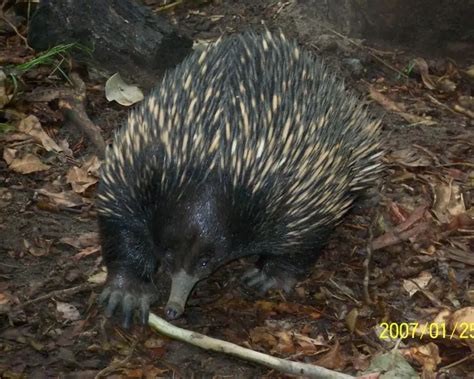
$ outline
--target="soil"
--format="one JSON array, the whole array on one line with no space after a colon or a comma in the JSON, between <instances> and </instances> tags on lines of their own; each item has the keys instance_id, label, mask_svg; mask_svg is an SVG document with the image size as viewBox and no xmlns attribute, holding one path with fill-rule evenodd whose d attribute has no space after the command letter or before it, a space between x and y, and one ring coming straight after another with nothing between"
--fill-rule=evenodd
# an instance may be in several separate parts
<instances>
[{"instance_id":1,"label":"soil","mask_svg":"<svg viewBox=\"0 0 474 379\"><path fill-rule=\"evenodd\" d=\"M237 2L212 2L195 9L180 9L167 15L193 39L210 40L251 27L260 29L262 19L270 29L280 28L307 49L322 57L369 107L375 116L382 117L387 154L387 171L379 186L364 199L335 231L308 279L298 284L296 291L290 295L274 292L261 296L246 290L237 280L252 263L244 260L225 267L208 280L198 284L189 302L185 315L174 323L179 326L278 356L320 365L353 375L365 369L374 356L391 350L396 343L380 339L375 331L382 322L429 322L443 309L451 312L473 306L472 280L473 224L454 218L462 226L452 227L454 216L444 223L433 215L436 189L444 183L459 186L466 214L472 221L474 196L474 127L472 118L452 110L459 96L472 96L472 81L464 73L472 62L460 59L454 62L444 55L423 56L432 68L453 64L460 73L456 78L456 93L438 93L425 88L419 73L412 72L407 78L402 72L421 52L391 45L370 44L337 36L329 31L317 34L293 3L245 0ZM74 159L64 159L50 152L38 152L49 166L48 170L25 175L14 172L3 159L0 163L0 371L3 377L59 377L70 378L117 377L247 378L284 376L272 370L221 354L212 353L162 337L150 329L137 326L128 331L105 317L96 302L102 286L89 280L102 271L99 249L79 255L84 249L97 246L97 242L73 245L86 233L97 233L93 185L82 196L85 201L76 207L48 207L38 190L71 191L65 177L73 165L79 166L96 152L73 124L66 122L54 104L19 102L14 106L27 114L34 114L56 142L67 138ZM463 359L471 353L469 342L462 340L416 338L403 340L399 347L417 372L430 375L451 364L441 375L464 377L474 374L474 362ZM367 303L364 293L365 262L369 241L383 235L405 220L421 204L429 208L423 220L430 223L429 231L371 253L369 291L372 301ZM127 108L104 101L103 83L87 80L87 112L92 121L101 127L105 139L109 141L114 132L126 120ZM368 97L369 85L405 105L404 111L435 122L431 125L407 123L399 111L389 111ZM41 86L65 86L65 82L40 75L25 81L25 92ZM430 284L414 294L406 291L407 281L419 277L423 272L431 275ZM152 311L161 316L169 285L164 277L161 286L164 295ZM434 345L437 351L420 358L413 349ZM0 52L8 55L10 39L4 37ZM12 146L4 137L0 142L5 149ZM435 360L429 367L427 356Z\"/></svg>"}]
</instances>

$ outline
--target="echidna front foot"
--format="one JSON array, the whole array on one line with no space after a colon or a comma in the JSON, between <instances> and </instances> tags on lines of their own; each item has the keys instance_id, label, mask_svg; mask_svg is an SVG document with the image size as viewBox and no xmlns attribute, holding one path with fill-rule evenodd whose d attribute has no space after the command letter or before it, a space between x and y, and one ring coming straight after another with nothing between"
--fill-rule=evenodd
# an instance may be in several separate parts
<instances>
[{"instance_id":1,"label":"echidna front foot","mask_svg":"<svg viewBox=\"0 0 474 379\"><path fill-rule=\"evenodd\" d=\"M255 267L247 271L243 277L243 281L246 286L256 288L260 293L264 293L271 289L280 289L288 293L292 292L297 281L300 275L306 273L301 268L294 265L293 260L291 256L262 256L258 261Z\"/></svg>"},{"instance_id":2,"label":"echidna front foot","mask_svg":"<svg viewBox=\"0 0 474 379\"><path fill-rule=\"evenodd\" d=\"M119 272L114 274L109 273L108 277L108 281L100 296L99 302L105 306L105 313L108 318L112 317L115 313L120 312L122 319L122 327L129 328L132 322L134 311L138 310L141 322L143 325L147 324L149 315L150 305L157 300L158 294L153 284L145 282L144 280L123 272Z\"/></svg>"}]
</instances>

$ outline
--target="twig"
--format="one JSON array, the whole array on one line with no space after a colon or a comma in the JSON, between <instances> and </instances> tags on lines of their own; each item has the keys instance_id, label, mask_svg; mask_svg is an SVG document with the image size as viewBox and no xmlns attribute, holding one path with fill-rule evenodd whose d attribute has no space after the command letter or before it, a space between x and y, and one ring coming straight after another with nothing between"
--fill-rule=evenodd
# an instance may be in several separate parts
<instances>
[{"instance_id":1,"label":"twig","mask_svg":"<svg viewBox=\"0 0 474 379\"><path fill-rule=\"evenodd\" d=\"M103 159L106 146L100 130L89 118L85 110L86 88L85 84L76 73L71 73L70 78L75 86L75 92L70 96L66 96L59 101L59 106L72 121L78 126L79 126L96 148L99 157Z\"/></svg>"},{"instance_id":2,"label":"twig","mask_svg":"<svg viewBox=\"0 0 474 379\"><path fill-rule=\"evenodd\" d=\"M439 369L439 371L440 373L446 371L451 368L456 366L474 357L474 353L473 355L472 353L468 355L459 360L445 366Z\"/></svg>"},{"instance_id":3,"label":"twig","mask_svg":"<svg viewBox=\"0 0 474 379\"><path fill-rule=\"evenodd\" d=\"M367 253L366 257L363 262L364 272L363 286L364 298L365 302L370 305L374 303L370 295L369 291L370 271L370 264L372 256L373 250L372 245L373 247L373 230L378 220L379 214L378 208L375 213L374 217L368 229L369 236L369 240L367 244Z\"/></svg>"},{"instance_id":4,"label":"twig","mask_svg":"<svg viewBox=\"0 0 474 379\"><path fill-rule=\"evenodd\" d=\"M17 28L4 14L4 10L5 2L3 2L0 6L1 10L0 8L1 15L0 13L0 18L12 28L15 33L24 43L27 48L31 51L33 51L33 50L29 45L26 37L25 37L21 34Z\"/></svg>"},{"instance_id":5,"label":"twig","mask_svg":"<svg viewBox=\"0 0 474 379\"><path fill-rule=\"evenodd\" d=\"M68 88L50 89L34 91L25 98L31 102L48 102L59 98L58 105L66 116L76 125L80 128L96 148L99 158L103 158L104 156L106 145L99 127L94 124L89 118L85 110L86 90L85 84L77 73L72 72L69 76L70 81L74 84L74 89Z\"/></svg>"},{"instance_id":6,"label":"twig","mask_svg":"<svg viewBox=\"0 0 474 379\"><path fill-rule=\"evenodd\" d=\"M384 65L398 74L408 79L408 75L401 71L396 68L381 58L377 55L371 52L371 51L376 51L376 49L372 49L373 48L366 47L354 41L346 36L327 26L323 25L321 26L334 34L350 43L359 48L369 50L368 54L375 59Z\"/></svg>"},{"instance_id":7,"label":"twig","mask_svg":"<svg viewBox=\"0 0 474 379\"><path fill-rule=\"evenodd\" d=\"M94 379L98 379L104 377L120 368L124 367L126 365L133 355L137 342L138 341L134 341L128 354L124 359L117 362L113 362L108 366L103 369L97 373Z\"/></svg>"},{"instance_id":8,"label":"twig","mask_svg":"<svg viewBox=\"0 0 474 379\"><path fill-rule=\"evenodd\" d=\"M154 11L155 13L168 11L182 4L183 2L183 0L178 0L174 2L169 4L163 5L159 7Z\"/></svg>"},{"instance_id":9,"label":"twig","mask_svg":"<svg viewBox=\"0 0 474 379\"><path fill-rule=\"evenodd\" d=\"M34 299L30 300L18 305L19 308L23 308L26 306L46 300L50 299L54 297L61 296L70 295L97 287L99 284L88 283L84 283L77 286L65 289L57 290L51 292Z\"/></svg>"},{"instance_id":10,"label":"twig","mask_svg":"<svg viewBox=\"0 0 474 379\"><path fill-rule=\"evenodd\" d=\"M321 367L309 364L291 361L275 357L245 348L226 341L219 340L205 335L177 327L169 323L152 313L150 313L148 324L158 332L171 338L182 341L207 350L224 353L249 361L269 367L284 373L313 378L323 379L327 378L336 379L344 379L353 378L352 376L334 371Z\"/></svg>"}]
</instances>

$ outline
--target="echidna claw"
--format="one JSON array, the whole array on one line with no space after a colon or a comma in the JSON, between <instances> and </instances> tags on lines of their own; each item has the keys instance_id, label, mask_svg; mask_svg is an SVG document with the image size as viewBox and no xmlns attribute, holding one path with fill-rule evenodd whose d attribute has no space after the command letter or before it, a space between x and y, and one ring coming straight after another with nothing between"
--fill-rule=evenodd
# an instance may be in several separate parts
<instances>
[{"instance_id":1,"label":"echidna claw","mask_svg":"<svg viewBox=\"0 0 474 379\"><path fill-rule=\"evenodd\" d=\"M157 299L157 295L155 289L151 283L145 283L136 278L129 278L124 276L116 275L111 277L99 298L99 303L105 307L105 313L106 317L110 318L119 313L124 328L129 328L132 324L134 312L138 311L140 315L140 321L144 326L148 321L150 304Z\"/></svg>"}]
</instances>

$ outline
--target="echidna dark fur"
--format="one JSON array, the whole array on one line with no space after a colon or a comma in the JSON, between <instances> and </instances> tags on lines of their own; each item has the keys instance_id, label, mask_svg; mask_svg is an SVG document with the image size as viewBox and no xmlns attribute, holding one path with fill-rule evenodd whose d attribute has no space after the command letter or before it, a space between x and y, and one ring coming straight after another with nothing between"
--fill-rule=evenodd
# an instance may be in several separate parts
<instances>
[{"instance_id":1,"label":"echidna dark fur","mask_svg":"<svg viewBox=\"0 0 474 379\"><path fill-rule=\"evenodd\" d=\"M331 230L349 210L359 191L372 184L381 170L379 132L379 121L371 119L357 98L346 91L343 84L317 59L280 34L267 31L261 35L250 32L217 41L201 52L195 52L162 79L158 86L129 116L127 125L119 131L106 155L97 202L104 261L108 269L108 280L101 298L107 305L107 313L111 315L120 304L126 325L130 324L133 310L137 308L142 311L142 321L146 322L150 304L157 298L153 279L158 270L171 276L172 288L166 311L168 318L175 318L183 313L187 298L195 284L226 263L244 256L259 255L258 264L244 276L245 283L266 290L275 286L290 290L299 274L307 272Z\"/></svg>"}]
</instances>

